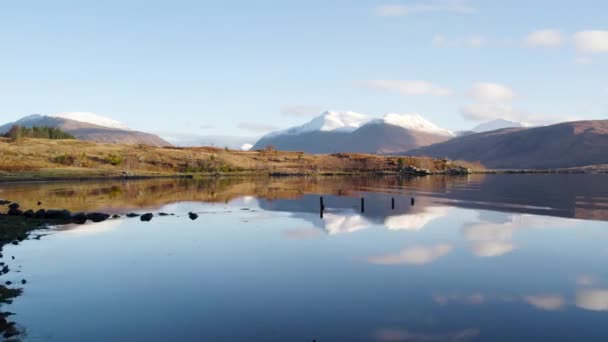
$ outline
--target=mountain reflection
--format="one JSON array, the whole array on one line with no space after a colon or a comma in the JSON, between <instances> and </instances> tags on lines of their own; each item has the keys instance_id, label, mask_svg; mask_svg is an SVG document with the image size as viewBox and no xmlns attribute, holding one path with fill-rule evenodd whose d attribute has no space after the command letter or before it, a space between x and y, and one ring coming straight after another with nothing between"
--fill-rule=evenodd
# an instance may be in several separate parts
<instances>
[{"instance_id":1,"label":"mountain reflection","mask_svg":"<svg viewBox=\"0 0 608 342\"><path fill-rule=\"evenodd\" d=\"M225 203L241 198L257 198L265 201L264 208L270 210L318 213L319 196L328 196L328 209L358 209L357 197L366 197L365 219L376 223L390 217L385 223L388 227L410 230L419 229L435 216L441 216L446 213L441 210L428 207L458 207L518 213L600 220L608 220L608 175L472 175L464 177L447 177L439 176L412 178L389 176L365 177L291 177L280 178L252 177L210 178L198 180L176 179L159 179L128 181L24 183L2 184L0 188L0 197L18 202L25 208L36 208L39 200L45 208L58 208L76 211L102 211L117 213L133 210L154 210L169 204L187 201L194 202ZM416 208L409 208L409 197L416 197ZM396 210L390 210L390 200L393 196L396 200ZM409 215L400 219L399 214ZM340 201L336 198L350 198ZM418 210L421 205L427 209Z\"/></svg>"}]
</instances>

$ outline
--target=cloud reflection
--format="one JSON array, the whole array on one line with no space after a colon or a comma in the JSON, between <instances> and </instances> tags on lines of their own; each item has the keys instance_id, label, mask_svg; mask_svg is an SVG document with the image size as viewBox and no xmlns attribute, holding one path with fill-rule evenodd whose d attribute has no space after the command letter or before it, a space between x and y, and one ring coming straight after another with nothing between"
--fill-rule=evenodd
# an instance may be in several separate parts
<instances>
[{"instance_id":1,"label":"cloud reflection","mask_svg":"<svg viewBox=\"0 0 608 342\"><path fill-rule=\"evenodd\" d=\"M399 253L374 256L367 258L368 262L373 264L390 265L404 264L417 265L424 265L433 262L439 258L449 253L454 247L450 244L438 244L433 246L414 246L403 249Z\"/></svg>"},{"instance_id":2,"label":"cloud reflection","mask_svg":"<svg viewBox=\"0 0 608 342\"><path fill-rule=\"evenodd\" d=\"M565 306L566 302L565 298L561 295L553 294L541 294L543 295L525 296L524 301L533 306L539 309L547 311L554 311L559 310Z\"/></svg>"},{"instance_id":3,"label":"cloud reflection","mask_svg":"<svg viewBox=\"0 0 608 342\"><path fill-rule=\"evenodd\" d=\"M590 289L588 290L582 290L577 292L576 297L576 306L580 308L592 311L608 311L608 289Z\"/></svg>"}]
</instances>

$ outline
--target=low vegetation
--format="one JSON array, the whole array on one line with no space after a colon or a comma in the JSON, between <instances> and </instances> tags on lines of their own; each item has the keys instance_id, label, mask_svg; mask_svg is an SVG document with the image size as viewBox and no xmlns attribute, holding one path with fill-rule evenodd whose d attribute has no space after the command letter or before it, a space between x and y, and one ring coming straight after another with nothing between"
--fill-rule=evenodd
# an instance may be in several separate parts
<instances>
[{"instance_id":1,"label":"low vegetation","mask_svg":"<svg viewBox=\"0 0 608 342\"><path fill-rule=\"evenodd\" d=\"M135 176L147 176L245 173L251 174L331 174L377 172L394 173L411 166L436 172L459 166L480 170L481 165L473 165L469 163L422 157L394 157L352 153L343 153L328 155L313 155L300 152L281 152L271 148L247 152L208 147L185 148L169 147L161 148L142 145L126 145L104 144L75 140L53 140L24 138L18 143L8 138L0 138L0 179L21 178L45 178L100 177L130 175Z\"/></svg>"},{"instance_id":2,"label":"low vegetation","mask_svg":"<svg viewBox=\"0 0 608 342\"><path fill-rule=\"evenodd\" d=\"M23 127L23 126L16 125L11 127L9 131L2 136L4 137L16 141L26 138L51 139L75 139L75 137L70 134L63 131L57 128L42 126L41 127L37 126L30 128Z\"/></svg>"}]
</instances>

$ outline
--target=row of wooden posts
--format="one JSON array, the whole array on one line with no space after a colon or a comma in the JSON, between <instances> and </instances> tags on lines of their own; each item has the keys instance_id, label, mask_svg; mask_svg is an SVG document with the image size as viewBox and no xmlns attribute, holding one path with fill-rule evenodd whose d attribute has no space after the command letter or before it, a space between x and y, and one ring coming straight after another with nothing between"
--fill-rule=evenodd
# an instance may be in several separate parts
<instances>
[{"instance_id":1,"label":"row of wooden posts","mask_svg":"<svg viewBox=\"0 0 608 342\"><path fill-rule=\"evenodd\" d=\"M323 218L323 214L325 210L324 198L322 195L320 198L320 217ZM365 198L361 197L363 198L360 198L360 209L361 213L365 213ZM395 197L391 198L391 209L394 210L395 208ZM415 199L413 196L410 201L412 207L415 205Z\"/></svg>"}]
</instances>

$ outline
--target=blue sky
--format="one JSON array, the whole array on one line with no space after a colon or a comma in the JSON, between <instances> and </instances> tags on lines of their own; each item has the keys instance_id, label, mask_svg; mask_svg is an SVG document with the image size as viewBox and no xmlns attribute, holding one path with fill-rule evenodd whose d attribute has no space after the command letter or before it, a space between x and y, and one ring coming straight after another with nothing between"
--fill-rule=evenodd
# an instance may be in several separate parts
<instances>
[{"instance_id":1,"label":"blue sky","mask_svg":"<svg viewBox=\"0 0 608 342\"><path fill-rule=\"evenodd\" d=\"M11 121L28 114L80 111L93 112L121 121L135 129L156 132L176 132L205 135L258 135L273 129L302 123L323 109L350 110L377 116L390 112L418 113L441 126L454 130L470 128L479 122L497 117L540 123L574 119L605 119L608 113L608 2L602 0L564 1L483 0L303 1L119 1L115 0L0 1L0 122Z\"/></svg>"}]
</instances>

